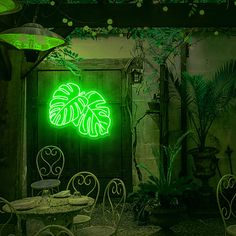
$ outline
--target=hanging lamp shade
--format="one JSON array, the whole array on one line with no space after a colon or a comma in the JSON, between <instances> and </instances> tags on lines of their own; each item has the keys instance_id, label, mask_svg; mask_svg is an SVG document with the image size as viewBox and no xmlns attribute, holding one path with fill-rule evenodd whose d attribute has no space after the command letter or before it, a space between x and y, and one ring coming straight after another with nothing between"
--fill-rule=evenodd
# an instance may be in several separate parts
<instances>
[{"instance_id":1,"label":"hanging lamp shade","mask_svg":"<svg viewBox=\"0 0 236 236\"><path fill-rule=\"evenodd\" d=\"M19 27L6 30L0 33L0 41L4 42L22 50L31 50L46 51L53 48L61 45L65 43L65 41L62 37L55 33L46 29L41 25L36 23L28 23Z\"/></svg>"},{"instance_id":2,"label":"hanging lamp shade","mask_svg":"<svg viewBox=\"0 0 236 236\"><path fill-rule=\"evenodd\" d=\"M0 0L0 15L4 15L14 13L20 11L22 8L21 4L14 0Z\"/></svg>"}]
</instances>

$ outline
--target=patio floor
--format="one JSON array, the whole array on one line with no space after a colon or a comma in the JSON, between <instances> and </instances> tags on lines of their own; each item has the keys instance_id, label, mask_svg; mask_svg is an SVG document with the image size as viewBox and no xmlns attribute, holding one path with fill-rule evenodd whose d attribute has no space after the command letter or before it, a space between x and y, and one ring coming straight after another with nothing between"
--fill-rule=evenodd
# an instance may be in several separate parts
<instances>
[{"instance_id":1,"label":"patio floor","mask_svg":"<svg viewBox=\"0 0 236 236\"><path fill-rule=\"evenodd\" d=\"M223 224L221 218L216 216L214 217L190 217L187 215L183 218L182 222L176 225L171 228L175 233L174 235L179 236L220 236L224 235L224 231ZM134 220L133 211L132 213L131 207L127 204L122 216L120 225L118 233L118 236L164 236L161 232L161 228L159 226L149 225L140 226ZM98 204L93 214L92 221L92 225L102 224L102 207ZM31 229L33 231L35 226L33 222L30 222L29 225ZM171 234L165 235L166 236L173 236ZM33 234L28 234L31 235Z\"/></svg>"},{"instance_id":2,"label":"patio floor","mask_svg":"<svg viewBox=\"0 0 236 236\"><path fill-rule=\"evenodd\" d=\"M220 217L213 217L209 218L203 217L190 217L186 216L181 223L171 228L174 231L176 236L220 236L224 235L223 223ZM161 230L159 226L150 225L142 226L138 226L134 219L133 214L130 208L127 206L123 213L119 230L118 236L149 236L153 235L160 236L163 234L157 232ZM101 208L97 207L94 213L93 218L94 219L93 224L99 223L99 219L101 219L100 214L101 216Z\"/></svg>"}]
</instances>

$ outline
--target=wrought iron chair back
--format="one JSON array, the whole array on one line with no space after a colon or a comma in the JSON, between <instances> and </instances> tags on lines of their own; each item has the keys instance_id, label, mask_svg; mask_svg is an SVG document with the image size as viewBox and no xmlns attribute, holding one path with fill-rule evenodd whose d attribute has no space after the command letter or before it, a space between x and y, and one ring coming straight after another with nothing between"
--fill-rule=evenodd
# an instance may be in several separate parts
<instances>
[{"instance_id":1,"label":"wrought iron chair back","mask_svg":"<svg viewBox=\"0 0 236 236\"><path fill-rule=\"evenodd\" d=\"M64 164L65 160L64 154L60 148L56 146L50 145L46 146L45 146L39 150L36 157L36 161L37 169L41 179L51 178L55 178L59 179L64 168Z\"/></svg>"},{"instance_id":2,"label":"wrought iron chair back","mask_svg":"<svg viewBox=\"0 0 236 236\"><path fill-rule=\"evenodd\" d=\"M7 216L4 219L3 223L1 223L0 230L0 236L4 236L7 235L7 226L12 223L12 219L13 221L15 216L16 220L16 222L13 222L17 224L17 227L15 231L14 229L14 234L15 232L17 236L18 235L20 234L20 226L19 228L20 221L17 216L15 208L11 205L11 203L4 198L0 197L0 213L1 213L5 214L1 216ZM8 208L8 212L7 213L3 210L3 206L7 207Z\"/></svg>"},{"instance_id":3,"label":"wrought iron chair back","mask_svg":"<svg viewBox=\"0 0 236 236\"><path fill-rule=\"evenodd\" d=\"M111 180L110 180L105 189L103 199L102 205L103 211L103 218L106 224L110 225L116 229L115 234L117 232L122 214L125 206L126 198L126 190L124 182L121 179L115 178Z\"/></svg>"},{"instance_id":4,"label":"wrought iron chair back","mask_svg":"<svg viewBox=\"0 0 236 236\"><path fill-rule=\"evenodd\" d=\"M48 225L44 227L37 232L34 236L48 236L46 235L51 236L76 236L71 232L73 231L71 231L65 227L60 225Z\"/></svg>"},{"instance_id":5,"label":"wrought iron chair back","mask_svg":"<svg viewBox=\"0 0 236 236\"><path fill-rule=\"evenodd\" d=\"M81 171L72 176L67 185L67 187L66 189L71 191L72 194L80 194L94 198L94 204L89 207L84 209L84 213L85 211L90 217L98 200L98 199L100 191L100 185L99 181L96 176L92 173L87 171Z\"/></svg>"},{"instance_id":6,"label":"wrought iron chair back","mask_svg":"<svg viewBox=\"0 0 236 236\"><path fill-rule=\"evenodd\" d=\"M231 174L227 174L222 177L218 183L217 188L216 194L218 207L220 212L221 218L222 218L225 230L225 235L236 235L236 183L236 176ZM234 220L234 224L233 222L232 220Z\"/></svg>"}]
</instances>

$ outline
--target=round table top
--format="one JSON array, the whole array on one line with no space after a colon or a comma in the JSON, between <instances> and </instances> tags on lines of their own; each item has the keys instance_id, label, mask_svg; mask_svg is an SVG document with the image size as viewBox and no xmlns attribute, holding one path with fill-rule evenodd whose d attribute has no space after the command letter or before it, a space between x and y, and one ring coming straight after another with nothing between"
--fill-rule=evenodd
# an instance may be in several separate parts
<instances>
[{"instance_id":1,"label":"round table top","mask_svg":"<svg viewBox=\"0 0 236 236\"><path fill-rule=\"evenodd\" d=\"M59 179L43 179L45 180L40 180L32 183L31 186L34 189L41 190L45 189L49 189L54 188L59 186L61 182L60 181Z\"/></svg>"},{"instance_id":2,"label":"round table top","mask_svg":"<svg viewBox=\"0 0 236 236\"><path fill-rule=\"evenodd\" d=\"M23 198L24 199L19 199L11 202L11 204L16 210L18 215L48 215L63 214L67 213L66 214L74 212L77 212L85 208L90 206L94 203L94 199L90 197L85 196L77 197L80 198L87 199L87 201L83 201L83 203L81 204L72 204L70 203L70 199L74 199L76 197L72 196L59 198L57 197L53 197L53 195L51 195L46 199L40 196ZM9 212L9 208L6 204L5 206L4 204L3 209L5 212ZM46 205L45 201L47 201Z\"/></svg>"}]
</instances>

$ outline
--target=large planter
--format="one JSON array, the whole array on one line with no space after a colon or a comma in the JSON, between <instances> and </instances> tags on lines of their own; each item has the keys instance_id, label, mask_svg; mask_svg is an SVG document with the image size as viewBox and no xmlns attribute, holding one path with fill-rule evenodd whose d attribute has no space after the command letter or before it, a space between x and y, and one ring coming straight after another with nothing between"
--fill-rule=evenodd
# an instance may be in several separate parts
<instances>
[{"instance_id":1,"label":"large planter","mask_svg":"<svg viewBox=\"0 0 236 236\"><path fill-rule=\"evenodd\" d=\"M189 153L193 156L194 166L194 176L202 180L206 179L207 180L215 175L216 170L216 166L217 160L215 155L219 152L218 151L216 148L212 147L208 147L202 152L200 152L197 148L193 149L191 149Z\"/></svg>"},{"instance_id":2,"label":"large planter","mask_svg":"<svg viewBox=\"0 0 236 236\"><path fill-rule=\"evenodd\" d=\"M211 194L212 190L208 183L209 179L214 176L216 172L217 160L215 155L219 152L216 148L212 147L206 147L204 151L200 152L197 148L193 149L190 150L190 154L193 156L194 166L194 176L199 179L201 180L201 191L206 194L207 193Z\"/></svg>"},{"instance_id":3,"label":"large planter","mask_svg":"<svg viewBox=\"0 0 236 236\"><path fill-rule=\"evenodd\" d=\"M148 104L150 111L159 112L160 110L160 99L159 95L158 97L156 93L155 95L154 93L153 98L149 103L148 101Z\"/></svg>"},{"instance_id":4,"label":"large planter","mask_svg":"<svg viewBox=\"0 0 236 236\"><path fill-rule=\"evenodd\" d=\"M180 207L166 208L161 206L151 207L150 206L146 208L149 213L149 220L151 224L156 225L161 227L161 231L158 231L158 236L160 232L161 235L174 235L174 233L171 229L171 227L181 222L185 212L186 212L186 208L184 207Z\"/></svg>"},{"instance_id":5,"label":"large planter","mask_svg":"<svg viewBox=\"0 0 236 236\"><path fill-rule=\"evenodd\" d=\"M161 111L160 110L160 102L156 101L150 101L152 102L148 102L148 104L150 111L157 112Z\"/></svg>"}]
</instances>

